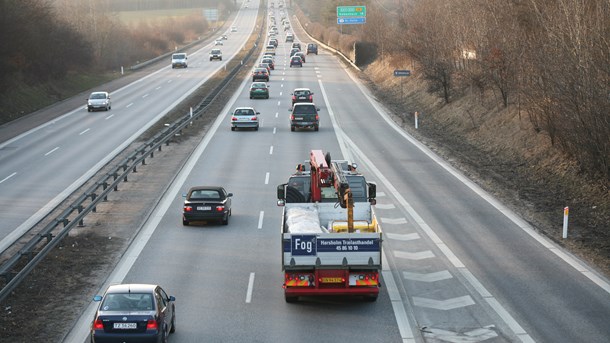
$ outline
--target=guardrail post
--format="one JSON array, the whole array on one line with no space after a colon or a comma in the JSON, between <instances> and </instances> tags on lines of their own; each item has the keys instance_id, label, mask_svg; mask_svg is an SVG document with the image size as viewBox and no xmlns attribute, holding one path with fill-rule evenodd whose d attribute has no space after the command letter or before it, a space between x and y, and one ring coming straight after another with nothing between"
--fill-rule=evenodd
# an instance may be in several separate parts
<instances>
[{"instance_id":1,"label":"guardrail post","mask_svg":"<svg viewBox=\"0 0 610 343\"><path fill-rule=\"evenodd\" d=\"M81 219L78 223L78 227L84 227L84 219ZM78 212L79 214L83 211L83 207L82 205L78 205L77 210L78 208ZM66 223L64 223L64 226L68 224Z\"/></svg>"},{"instance_id":2,"label":"guardrail post","mask_svg":"<svg viewBox=\"0 0 610 343\"><path fill-rule=\"evenodd\" d=\"M105 191L108 187L108 183L104 181L103 184L103 190ZM103 201L106 202L108 201L107 196L108 195L105 195Z\"/></svg>"},{"instance_id":3,"label":"guardrail post","mask_svg":"<svg viewBox=\"0 0 610 343\"><path fill-rule=\"evenodd\" d=\"M91 197L92 202L94 202L96 200L97 196L97 194L93 193L92 192ZM92 212L96 213L96 206L94 206L92 210Z\"/></svg>"},{"instance_id":4,"label":"guardrail post","mask_svg":"<svg viewBox=\"0 0 610 343\"><path fill-rule=\"evenodd\" d=\"M134 165L132 169L133 174L134 173L137 173L137 167Z\"/></svg>"}]
</instances>

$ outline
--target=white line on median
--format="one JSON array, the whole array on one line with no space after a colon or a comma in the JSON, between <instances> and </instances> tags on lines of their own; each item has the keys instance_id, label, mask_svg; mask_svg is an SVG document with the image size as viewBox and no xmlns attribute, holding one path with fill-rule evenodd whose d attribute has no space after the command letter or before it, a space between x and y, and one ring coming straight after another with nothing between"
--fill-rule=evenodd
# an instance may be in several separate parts
<instances>
[{"instance_id":1,"label":"white line on median","mask_svg":"<svg viewBox=\"0 0 610 343\"><path fill-rule=\"evenodd\" d=\"M91 128L87 128L87 129L83 131L80 133L78 134L81 135L82 135L91 130L89 129Z\"/></svg>"},{"instance_id":2,"label":"white line on median","mask_svg":"<svg viewBox=\"0 0 610 343\"><path fill-rule=\"evenodd\" d=\"M272 155L273 153L273 148L275 147L271 146L270 147L269 154Z\"/></svg>"},{"instance_id":3,"label":"white line on median","mask_svg":"<svg viewBox=\"0 0 610 343\"><path fill-rule=\"evenodd\" d=\"M132 106L134 104L132 103L129 104L125 107L128 108Z\"/></svg>"},{"instance_id":4,"label":"white line on median","mask_svg":"<svg viewBox=\"0 0 610 343\"><path fill-rule=\"evenodd\" d=\"M108 116L104 119L106 120L110 119L115 115L113 114L112 114Z\"/></svg>"},{"instance_id":5,"label":"white line on median","mask_svg":"<svg viewBox=\"0 0 610 343\"><path fill-rule=\"evenodd\" d=\"M268 184L269 182L270 173L268 172L267 171L265 178L265 184Z\"/></svg>"}]
</instances>

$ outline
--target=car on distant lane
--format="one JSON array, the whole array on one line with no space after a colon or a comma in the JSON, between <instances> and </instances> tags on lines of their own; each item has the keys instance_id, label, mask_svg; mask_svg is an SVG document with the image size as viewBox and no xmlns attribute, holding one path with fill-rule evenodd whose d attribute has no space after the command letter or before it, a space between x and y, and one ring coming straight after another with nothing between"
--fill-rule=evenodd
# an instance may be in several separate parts
<instances>
[{"instance_id":1,"label":"car on distant lane","mask_svg":"<svg viewBox=\"0 0 610 343\"><path fill-rule=\"evenodd\" d=\"M97 110L103 110L107 111L111 109L111 102L109 92L101 92L92 92L87 100L87 109L89 112Z\"/></svg>"},{"instance_id":2,"label":"car on distant lane","mask_svg":"<svg viewBox=\"0 0 610 343\"><path fill-rule=\"evenodd\" d=\"M297 56L292 56L290 62L290 67L297 66L302 67L302 61L301 57Z\"/></svg>"},{"instance_id":3,"label":"car on distant lane","mask_svg":"<svg viewBox=\"0 0 610 343\"><path fill-rule=\"evenodd\" d=\"M220 49L212 49L210 53L209 52L209 57L210 61L214 60L215 59L222 61L222 53Z\"/></svg>"}]
</instances>

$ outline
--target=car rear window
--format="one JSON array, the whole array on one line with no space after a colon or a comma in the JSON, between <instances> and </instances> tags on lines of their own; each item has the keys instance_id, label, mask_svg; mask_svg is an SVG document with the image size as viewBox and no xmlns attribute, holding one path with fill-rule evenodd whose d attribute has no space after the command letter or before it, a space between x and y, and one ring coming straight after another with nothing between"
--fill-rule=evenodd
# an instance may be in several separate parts
<instances>
[{"instance_id":1,"label":"car rear window","mask_svg":"<svg viewBox=\"0 0 610 343\"><path fill-rule=\"evenodd\" d=\"M315 106L311 105L297 105L299 106L295 106L293 110L293 114L316 114L316 110Z\"/></svg>"},{"instance_id":2,"label":"car rear window","mask_svg":"<svg viewBox=\"0 0 610 343\"><path fill-rule=\"evenodd\" d=\"M254 111L250 109L237 109L236 111L235 109L234 115L254 115Z\"/></svg>"},{"instance_id":3,"label":"car rear window","mask_svg":"<svg viewBox=\"0 0 610 343\"><path fill-rule=\"evenodd\" d=\"M152 295L148 293L111 293L106 295L105 299L100 308L105 311L150 311L154 309Z\"/></svg>"},{"instance_id":4,"label":"car rear window","mask_svg":"<svg viewBox=\"0 0 610 343\"><path fill-rule=\"evenodd\" d=\"M215 190L193 190L190 196L190 199L211 199L215 200L217 199L221 199L221 195L219 191Z\"/></svg>"}]
</instances>

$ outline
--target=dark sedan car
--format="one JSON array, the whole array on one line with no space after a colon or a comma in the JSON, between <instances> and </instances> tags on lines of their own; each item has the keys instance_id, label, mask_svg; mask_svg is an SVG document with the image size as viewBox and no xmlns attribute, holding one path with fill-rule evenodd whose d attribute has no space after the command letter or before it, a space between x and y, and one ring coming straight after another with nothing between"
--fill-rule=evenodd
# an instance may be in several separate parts
<instances>
[{"instance_id":1,"label":"dark sedan car","mask_svg":"<svg viewBox=\"0 0 610 343\"><path fill-rule=\"evenodd\" d=\"M121 284L110 286L103 296L95 295L94 300L100 303L95 315L91 330L91 343L118 342L152 342L156 343L167 342L168 334L175 332L175 297L169 296L159 285L137 284Z\"/></svg>"},{"instance_id":2,"label":"dark sedan car","mask_svg":"<svg viewBox=\"0 0 610 343\"><path fill-rule=\"evenodd\" d=\"M253 82L262 80L263 81L269 81L269 75L270 77L269 71L266 67L264 68L260 67L256 67L252 72L252 80Z\"/></svg>"},{"instance_id":3,"label":"dark sedan car","mask_svg":"<svg viewBox=\"0 0 610 343\"><path fill-rule=\"evenodd\" d=\"M290 62L290 67L297 66L302 67L302 61L301 57L297 56L292 56Z\"/></svg>"},{"instance_id":4,"label":"dark sedan car","mask_svg":"<svg viewBox=\"0 0 610 343\"><path fill-rule=\"evenodd\" d=\"M259 98L269 99L270 94L269 93L269 85L268 85L264 82L253 82L251 85L249 95L250 99Z\"/></svg>"},{"instance_id":5,"label":"dark sedan car","mask_svg":"<svg viewBox=\"0 0 610 343\"><path fill-rule=\"evenodd\" d=\"M227 225L231 214L231 201L232 193L227 193L223 187L213 186L198 186L191 188L185 196L183 211L183 225L187 226L192 221L221 221L223 225Z\"/></svg>"}]
</instances>

